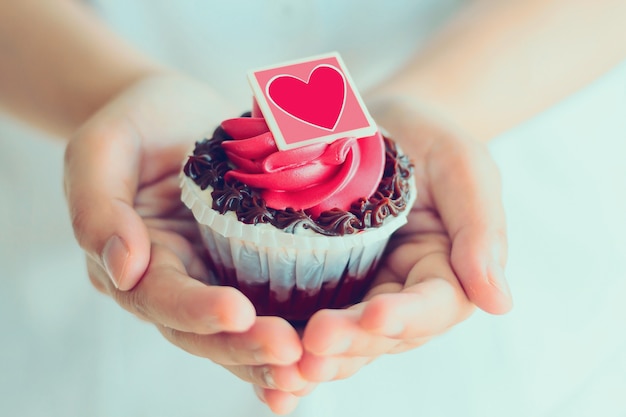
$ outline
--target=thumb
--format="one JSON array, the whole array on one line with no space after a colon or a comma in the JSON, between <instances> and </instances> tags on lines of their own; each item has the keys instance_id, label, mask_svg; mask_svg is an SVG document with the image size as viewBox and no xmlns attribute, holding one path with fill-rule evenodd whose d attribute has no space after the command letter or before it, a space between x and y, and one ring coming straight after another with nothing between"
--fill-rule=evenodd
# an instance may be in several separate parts
<instances>
[{"instance_id":1,"label":"thumb","mask_svg":"<svg viewBox=\"0 0 626 417\"><path fill-rule=\"evenodd\" d=\"M75 236L80 246L106 270L113 283L118 289L127 290L134 287L146 270L150 255L150 242L147 229L141 218L134 209L133 204L138 187L141 153L141 137L131 123L109 123L104 127L100 126L83 128L68 144L65 155L64 185Z\"/></svg>"},{"instance_id":2,"label":"thumb","mask_svg":"<svg viewBox=\"0 0 626 417\"><path fill-rule=\"evenodd\" d=\"M476 142L458 142L450 147L442 147L434 152L442 152L434 160L448 162L432 167L431 171L434 187L434 198L442 219L452 239L451 263L469 299L486 312L494 314L504 314L512 308L512 297L504 273L507 255L506 220L501 198L501 189L499 172L486 147Z\"/></svg>"}]
</instances>

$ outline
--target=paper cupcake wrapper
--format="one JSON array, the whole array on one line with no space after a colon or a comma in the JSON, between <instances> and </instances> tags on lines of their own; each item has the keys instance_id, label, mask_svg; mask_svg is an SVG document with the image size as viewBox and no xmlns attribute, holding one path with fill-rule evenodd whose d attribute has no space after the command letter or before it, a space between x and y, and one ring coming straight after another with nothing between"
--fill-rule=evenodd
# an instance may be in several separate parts
<instances>
[{"instance_id":1,"label":"paper cupcake wrapper","mask_svg":"<svg viewBox=\"0 0 626 417\"><path fill-rule=\"evenodd\" d=\"M382 226L351 235L337 236L307 235L289 234L268 224L252 225L239 222L232 211L222 215L210 207L210 198L203 199L211 190L202 190L189 178L183 175L181 185L183 202L192 212L199 225L202 236L217 283L237 287L252 300L260 315L278 315L295 320L304 320L320 308L336 308L343 307L361 298L374 276L374 272L391 234L406 223L406 218L417 192L412 188L407 208L397 216L388 218Z\"/></svg>"},{"instance_id":2,"label":"paper cupcake wrapper","mask_svg":"<svg viewBox=\"0 0 626 417\"><path fill-rule=\"evenodd\" d=\"M256 244L239 238L223 236L205 225L200 225L204 243L207 248L216 284L233 286L243 292L253 303L258 315L277 315L292 321L304 321L320 308L341 308L360 300L369 286L388 239L380 239L367 245L337 250L310 248L260 246Z\"/></svg>"}]
</instances>

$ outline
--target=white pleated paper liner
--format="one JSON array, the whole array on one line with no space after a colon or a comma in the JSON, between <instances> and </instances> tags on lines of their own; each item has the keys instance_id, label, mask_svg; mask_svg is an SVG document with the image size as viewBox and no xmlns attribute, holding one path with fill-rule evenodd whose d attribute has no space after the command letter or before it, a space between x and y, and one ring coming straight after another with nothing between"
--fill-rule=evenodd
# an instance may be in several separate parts
<instances>
[{"instance_id":1,"label":"white pleated paper liner","mask_svg":"<svg viewBox=\"0 0 626 417\"><path fill-rule=\"evenodd\" d=\"M232 211L222 214L212 209L211 187L203 191L189 178L181 173L181 199L192 212L200 227L203 242L207 250L213 274L219 284L233 286L241 290L254 303L258 315L277 315L293 321L305 320L320 308L341 308L358 301L369 286L377 266L391 234L407 222L406 217L415 199L416 191L412 181L409 201L406 209L397 216L389 216L381 227L368 229L351 235L337 236L324 236L310 230L299 229L297 234L288 233L269 224L250 225L240 222Z\"/></svg>"}]
</instances>

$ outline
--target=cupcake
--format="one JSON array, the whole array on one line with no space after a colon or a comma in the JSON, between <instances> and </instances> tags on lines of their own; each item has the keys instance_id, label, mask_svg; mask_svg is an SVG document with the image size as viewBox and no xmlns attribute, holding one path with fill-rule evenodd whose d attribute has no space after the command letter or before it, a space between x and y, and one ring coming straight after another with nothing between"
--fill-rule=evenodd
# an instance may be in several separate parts
<instances>
[{"instance_id":1,"label":"cupcake","mask_svg":"<svg viewBox=\"0 0 626 417\"><path fill-rule=\"evenodd\" d=\"M233 286L252 300L258 315L277 315L293 322L305 321L317 310L325 308L343 308L360 301L371 284L389 238L403 224L416 196L410 162L392 140L378 131L366 137L338 137L328 143L320 142L280 150L265 117L255 99L252 112L239 117L223 121L210 138L199 141L185 163L181 178L182 200L191 210L199 225L206 252L207 263L212 274L207 280L208 284Z\"/></svg>"}]
</instances>

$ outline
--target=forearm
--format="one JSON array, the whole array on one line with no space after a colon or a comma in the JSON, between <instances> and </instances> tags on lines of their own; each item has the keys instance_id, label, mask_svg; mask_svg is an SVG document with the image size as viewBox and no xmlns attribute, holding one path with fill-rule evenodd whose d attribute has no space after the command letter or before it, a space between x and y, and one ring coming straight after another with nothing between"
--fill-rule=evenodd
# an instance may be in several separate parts
<instances>
[{"instance_id":1,"label":"forearm","mask_svg":"<svg viewBox=\"0 0 626 417\"><path fill-rule=\"evenodd\" d=\"M436 37L427 49L413 59L405 69L373 92L373 96L403 95L420 101L461 126L481 140L487 140L542 110L594 79L626 57L626 39L624 35L624 20L626 16L626 2L618 0L485 0L475 2Z\"/></svg>"},{"instance_id":2,"label":"forearm","mask_svg":"<svg viewBox=\"0 0 626 417\"><path fill-rule=\"evenodd\" d=\"M66 137L109 99L125 87L146 74L160 70L157 65L139 54L111 32L79 2L68 0L21 0L17 1L0 1L0 104L8 111L60 137Z\"/></svg>"}]
</instances>

